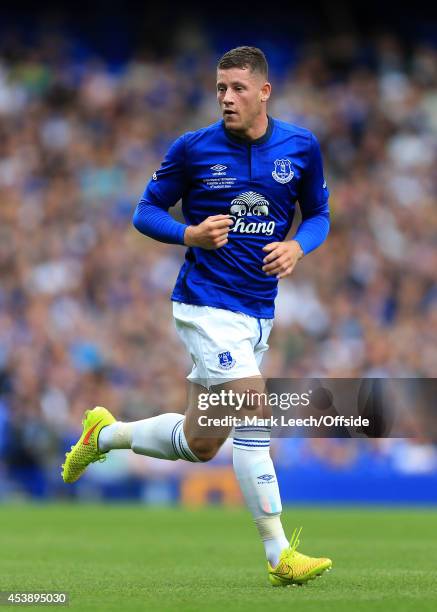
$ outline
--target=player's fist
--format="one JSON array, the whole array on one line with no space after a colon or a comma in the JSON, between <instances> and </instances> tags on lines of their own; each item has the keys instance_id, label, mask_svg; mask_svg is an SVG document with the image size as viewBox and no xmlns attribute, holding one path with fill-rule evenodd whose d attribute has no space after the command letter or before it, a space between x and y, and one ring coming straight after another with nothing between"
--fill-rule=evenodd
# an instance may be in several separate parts
<instances>
[{"instance_id":1,"label":"player's fist","mask_svg":"<svg viewBox=\"0 0 437 612\"><path fill-rule=\"evenodd\" d=\"M263 251L268 253L263 260L264 266L263 264L262 270L269 276L275 275L279 279L291 274L296 264L303 256L303 251L299 243L294 240L281 242L273 242L263 247Z\"/></svg>"},{"instance_id":2,"label":"player's fist","mask_svg":"<svg viewBox=\"0 0 437 612\"><path fill-rule=\"evenodd\" d=\"M233 222L229 215L215 215L207 218L197 226L193 225L187 227L184 236L184 245L192 247L198 247L209 250L217 249L225 245L228 241L228 235L229 229Z\"/></svg>"}]
</instances>

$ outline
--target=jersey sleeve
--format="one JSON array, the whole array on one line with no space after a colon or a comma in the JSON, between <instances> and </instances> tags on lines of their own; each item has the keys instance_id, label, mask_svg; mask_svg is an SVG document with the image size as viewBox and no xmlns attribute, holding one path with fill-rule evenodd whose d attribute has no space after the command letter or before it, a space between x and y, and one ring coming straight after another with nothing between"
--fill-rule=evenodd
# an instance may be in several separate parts
<instances>
[{"instance_id":1,"label":"jersey sleeve","mask_svg":"<svg viewBox=\"0 0 437 612\"><path fill-rule=\"evenodd\" d=\"M329 209L328 205L329 193L323 173L323 166L320 146L315 136L311 133L309 149L308 161L303 175L298 199L302 216L302 220L293 239L298 241L305 255L320 246L326 238L329 232Z\"/></svg>"},{"instance_id":2,"label":"jersey sleeve","mask_svg":"<svg viewBox=\"0 0 437 612\"><path fill-rule=\"evenodd\" d=\"M172 145L166 155L159 170L153 174L136 208L133 218L133 223L137 230L146 235L162 242L174 244L184 244L184 235L187 225L178 222L172 218L168 211L170 207L175 205L182 197L187 187L185 160L185 137L181 136Z\"/></svg>"}]
</instances>

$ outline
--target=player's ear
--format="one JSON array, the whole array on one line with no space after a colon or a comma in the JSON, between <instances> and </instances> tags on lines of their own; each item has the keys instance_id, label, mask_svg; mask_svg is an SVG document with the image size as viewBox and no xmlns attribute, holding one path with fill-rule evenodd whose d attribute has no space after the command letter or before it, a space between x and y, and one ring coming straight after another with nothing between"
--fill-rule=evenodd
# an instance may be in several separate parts
<instances>
[{"instance_id":1,"label":"player's ear","mask_svg":"<svg viewBox=\"0 0 437 612\"><path fill-rule=\"evenodd\" d=\"M261 101L266 103L269 98L271 93L271 85L269 82L265 82L262 88L261 89Z\"/></svg>"}]
</instances>

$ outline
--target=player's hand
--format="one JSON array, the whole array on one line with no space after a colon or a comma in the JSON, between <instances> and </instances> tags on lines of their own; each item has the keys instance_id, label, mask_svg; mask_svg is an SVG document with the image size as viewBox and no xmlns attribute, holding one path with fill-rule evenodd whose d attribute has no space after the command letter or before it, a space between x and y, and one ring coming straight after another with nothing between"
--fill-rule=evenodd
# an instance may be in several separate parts
<instances>
[{"instance_id":1,"label":"player's hand","mask_svg":"<svg viewBox=\"0 0 437 612\"><path fill-rule=\"evenodd\" d=\"M229 229L233 222L229 215L219 215L210 216L197 226L193 225L187 227L184 236L184 245L192 247L198 247L209 250L217 249L225 245L228 241L228 235Z\"/></svg>"},{"instance_id":2,"label":"player's hand","mask_svg":"<svg viewBox=\"0 0 437 612\"><path fill-rule=\"evenodd\" d=\"M280 279L291 274L296 264L303 256L303 251L299 243L294 240L281 242L273 242L266 245L263 249L264 252L268 253L263 262L264 264L262 269L269 277L274 275L279 279Z\"/></svg>"}]
</instances>

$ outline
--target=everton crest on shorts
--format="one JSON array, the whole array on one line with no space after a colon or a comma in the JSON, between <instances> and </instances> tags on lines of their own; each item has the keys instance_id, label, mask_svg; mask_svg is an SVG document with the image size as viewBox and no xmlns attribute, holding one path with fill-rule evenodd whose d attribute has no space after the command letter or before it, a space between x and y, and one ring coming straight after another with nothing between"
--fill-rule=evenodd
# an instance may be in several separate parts
<instances>
[{"instance_id":1,"label":"everton crest on shorts","mask_svg":"<svg viewBox=\"0 0 437 612\"><path fill-rule=\"evenodd\" d=\"M218 358L220 367L227 370L232 368L235 364L236 363L234 359L232 357L230 351L225 351L218 354Z\"/></svg>"}]
</instances>

